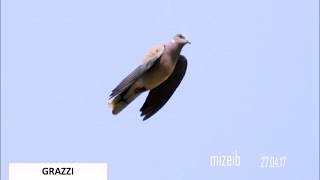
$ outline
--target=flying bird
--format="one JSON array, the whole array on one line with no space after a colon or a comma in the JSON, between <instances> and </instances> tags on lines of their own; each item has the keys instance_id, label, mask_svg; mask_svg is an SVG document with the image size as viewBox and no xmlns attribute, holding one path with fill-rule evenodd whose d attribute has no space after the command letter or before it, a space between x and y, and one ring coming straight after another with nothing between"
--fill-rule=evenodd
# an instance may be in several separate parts
<instances>
[{"instance_id":1,"label":"flying bird","mask_svg":"<svg viewBox=\"0 0 320 180\"><path fill-rule=\"evenodd\" d=\"M134 70L115 87L109 97L109 107L111 107L113 115L116 115L121 111L138 96L145 91L150 91L143 105L140 110L143 120L147 120L159 110L163 107L175 91L184 77L187 67L187 59L182 55L180 53L185 44L191 44L182 34L178 34L173 37L173 39L168 43L157 47L151 50L144 59L143 63Z\"/></svg>"}]
</instances>

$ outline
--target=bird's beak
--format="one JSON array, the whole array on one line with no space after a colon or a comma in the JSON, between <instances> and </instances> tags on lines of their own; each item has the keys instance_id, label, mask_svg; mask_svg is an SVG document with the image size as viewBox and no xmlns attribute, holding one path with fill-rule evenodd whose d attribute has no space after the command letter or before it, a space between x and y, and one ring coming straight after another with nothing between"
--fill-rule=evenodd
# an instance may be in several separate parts
<instances>
[{"instance_id":1,"label":"bird's beak","mask_svg":"<svg viewBox=\"0 0 320 180\"><path fill-rule=\"evenodd\" d=\"M189 41L187 41L186 44L191 44L191 42Z\"/></svg>"}]
</instances>

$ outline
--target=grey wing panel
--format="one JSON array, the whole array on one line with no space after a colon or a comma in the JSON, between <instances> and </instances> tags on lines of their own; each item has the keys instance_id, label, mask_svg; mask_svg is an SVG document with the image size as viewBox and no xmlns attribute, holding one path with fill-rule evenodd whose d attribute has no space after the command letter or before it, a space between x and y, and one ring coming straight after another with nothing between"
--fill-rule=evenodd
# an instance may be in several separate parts
<instances>
[{"instance_id":1,"label":"grey wing panel","mask_svg":"<svg viewBox=\"0 0 320 180\"><path fill-rule=\"evenodd\" d=\"M144 64L143 64L139 66L133 71L124 79L120 82L118 86L112 90L112 92L109 97L109 99L110 99L115 96L119 94L124 91L134 83L147 71L152 67L159 58L161 56L158 56L150 60Z\"/></svg>"},{"instance_id":2,"label":"grey wing panel","mask_svg":"<svg viewBox=\"0 0 320 180\"><path fill-rule=\"evenodd\" d=\"M185 74L187 67L187 62L186 58L182 55L180 55L175 68L169 78L157 87L151 90L148 95L146 100L140 110L141 112L141 116L144 116L143 120L145 120L149 118L153 115L159 110L163 107L173 94L181 82Z\"/></svg>"}]
</instances>

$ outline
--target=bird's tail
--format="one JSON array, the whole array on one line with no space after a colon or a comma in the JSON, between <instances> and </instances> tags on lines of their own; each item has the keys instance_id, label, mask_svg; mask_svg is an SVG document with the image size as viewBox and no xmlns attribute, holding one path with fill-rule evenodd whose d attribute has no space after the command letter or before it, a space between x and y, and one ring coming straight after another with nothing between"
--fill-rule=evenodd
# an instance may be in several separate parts
<instances>
[{"instance_id":1,"label":"bird's tail","mask_svg":"<svg viewBox=\"0 0 320 180\"><path fill-rule=\"evenodd\" d=\"M110 100L108 104L111 109L112 109L112 113L115 115L122 111L125 107L133 101L136 97L140 95L143 91L137 91L137 89L131 86L131 87L119 94L114 97Z\"/></svg>"}]
</instances>

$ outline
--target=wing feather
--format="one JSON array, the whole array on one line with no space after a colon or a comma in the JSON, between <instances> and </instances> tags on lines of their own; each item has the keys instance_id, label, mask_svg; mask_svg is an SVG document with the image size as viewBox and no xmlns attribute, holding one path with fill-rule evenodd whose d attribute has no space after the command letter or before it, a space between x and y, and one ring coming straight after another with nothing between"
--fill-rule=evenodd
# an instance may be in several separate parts
<instances>
[{"instance_id":1,"label":"wing feather","mask_svg":"<svg viewBox=\"0 0 320 180\"><path fill-rule=\"evenodd\" d=\"M180 55L174 70L167 80L165 81L157 87L151 90L148 95L146 100L140 110L141 112L141 116L144 116L143 120L145 120L149 118L153 115L159 110L163 107L173 94L181 82L185 74L187 67L187 59L182 55Z\"/></svg>"},{"instance_id":2,"label":"wing feather","mask_svg":"<svg viewBox=\"0 0 320 180\"><path fill-rule=\"evenodd\" d=\"M109 99L110 99L124 91L139 79L144 73L150 69L161 56L163 53L164 49L164 45L162 45L150 51L146 58L145 59L145 63L139 66L133 71L116 86L117 87L113 89L109 97Z\"/></svg>"}]
</instances>

